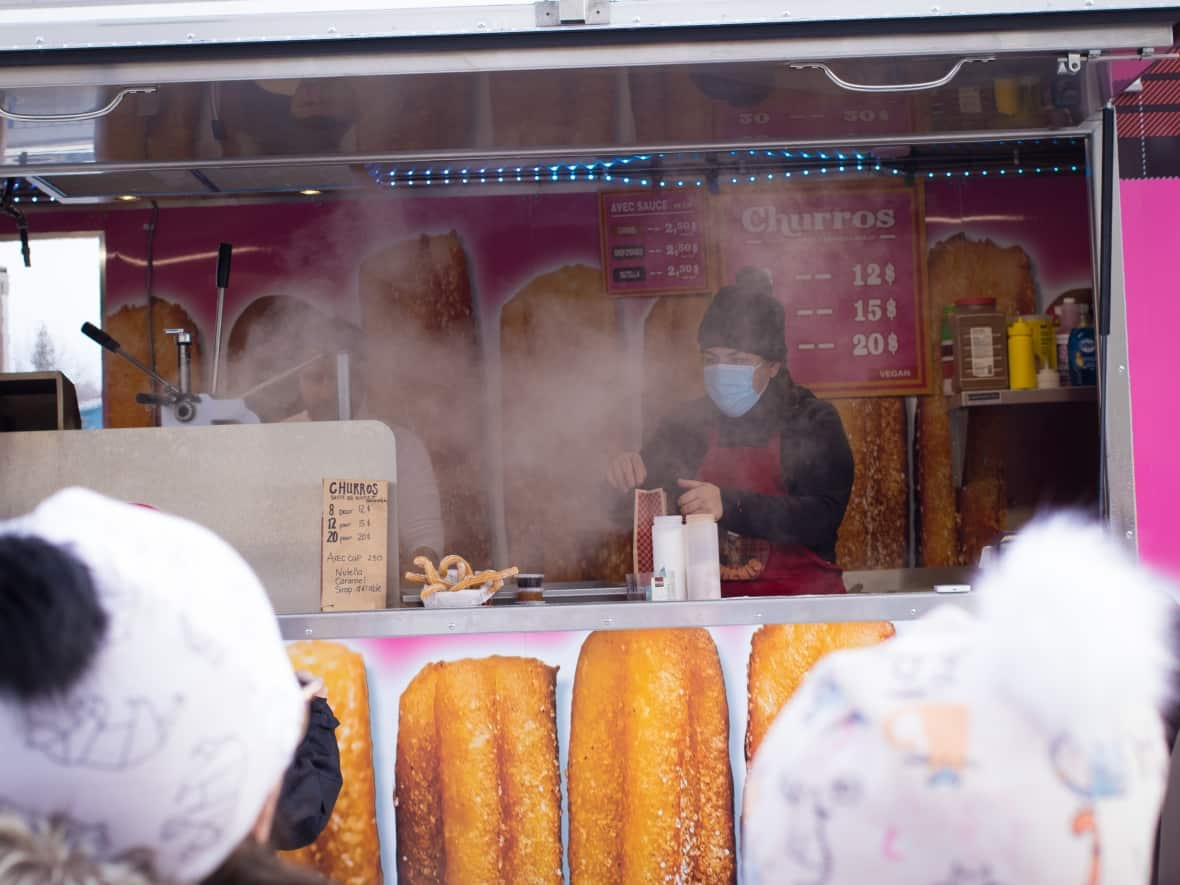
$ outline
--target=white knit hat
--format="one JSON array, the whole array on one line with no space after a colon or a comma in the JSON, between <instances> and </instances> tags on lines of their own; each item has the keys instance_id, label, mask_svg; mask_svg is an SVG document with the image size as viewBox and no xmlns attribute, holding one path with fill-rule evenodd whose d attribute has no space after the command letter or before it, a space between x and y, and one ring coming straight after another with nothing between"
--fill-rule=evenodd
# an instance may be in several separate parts
<instances>
[{"instance_id":1,"label":"white knit hat","mask_svg":"<svg viewBox=\"0 0 1180 885\"><path fill-rule=\"evenodd\" d=\"M88 566L109 621L105 638L88 670L63 698L30 704L0 699L0 806L32 818L64 817L74 835L99 860L110 860L138 848L152 851L157 874L182 882L198 880L214 870L250 832L272 790L278 785L300 739L305 713L304 699L284 650L273 611L258 579L240 556L211 532L182 519L115 502L84 490L68 490L50 497L29 516L0 524L0 535L35 536L69 550Z\"/></svg>"},{"instance_id":2,"label":"white knit hat","mask_svg":"<svg viewBox=\"0 0 1180 885\"><path fill-rule=\"evenodd\" d=\"M1095 528L1060 518L1023 534L979 587L980 618L942 607L879 647L834 653L815 667L763 740L747 780L743 818L745 882L802 885L1141 885L1148 880L1168 760L1160 714L1171 666L1166 637L1172 604L1168 593Z\"/></svg>"}]
</instances>

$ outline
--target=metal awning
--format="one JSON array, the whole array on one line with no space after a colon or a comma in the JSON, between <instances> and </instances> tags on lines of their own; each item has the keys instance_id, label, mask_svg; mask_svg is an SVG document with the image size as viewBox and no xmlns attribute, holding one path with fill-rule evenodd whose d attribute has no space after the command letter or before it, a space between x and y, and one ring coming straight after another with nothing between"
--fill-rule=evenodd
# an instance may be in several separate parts
<instances>
[{"instance_id":1,"label":"metal awning","mask_svg":"<svg viewBox=\"0 0 1180 885\"><path fill-rule=\"evenodd\" d=\"M1033 16L1044 13L1069 14L1095 19L1109 13L1158 12L1175 4L1145 0L1053 0L1035 4L1022 0L815 0L471 0L345 0L331 4L305 0L0 0L0 50L51 50L106 47L174 46L468 35L545 33L563 29L623 31L781 23L784 27L812 23L867 23L924 19L944 22L978 17Z\"/></svg>"}]
</instances>

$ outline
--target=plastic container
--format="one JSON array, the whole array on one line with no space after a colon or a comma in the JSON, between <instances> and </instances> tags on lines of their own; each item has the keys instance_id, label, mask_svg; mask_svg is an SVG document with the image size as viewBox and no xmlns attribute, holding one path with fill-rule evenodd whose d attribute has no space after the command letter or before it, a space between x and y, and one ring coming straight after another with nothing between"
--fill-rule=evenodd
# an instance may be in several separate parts
<instances>
[{"instance_id":1,"label":"plastic container","mask_svg":"<svg viewBox=\"0 0 1180 885\"><path fill-rule=\"evenodd\" d=\"M952 395L954 391L955 364L954 357L954 342L951 319L954 309L952 305L947 305L944 309L941 328L940 355L942 374L942 390L944 395Z\"/></svg>"},{"instance_id":2,"label":"plastic container","mask_svg":"<svg viewBox=\"0 0 1180 885\"><path fill-rule=\"evenodd\" d=\"M1042 368L1037 375L1037 389L1056 389L1060 388L1060 380L1057 369L1052 368Z\"/></svg>"},{"instance_id":3,"label":"plastic container","mask_svg":"<svg viewBox=\"0 0 1180 885\"><path fill-rule=\"evenodd\" d=\"M1037 385L1032 331L1029 325L1020 319L1008 326L1009 385L1011 390L1028 390L1035 389Z\"/></svg>"},{"instance_id":4,"label":"plastic container","mask_svg":"<svg viewBox=\"0 0 1180 885\"><path fill-rule=\"evenodd\" d=\"M1002 390L1009 388L1009 379L1006 317L996 310L996 300L991 298L974 298L957 301L951 319L955 358L954 392L978 390Z\"/></svg>"},{"instance_id":5,"label":"plastic container","mask_svg":"<svg viewBox=\"0 0 1180 885\"><path fill-rule=\"evenodd\" d=\"M1078 327L1070 332L1068 345L1070 384L1077 387L1095 386L1097 382L1097 351L1095 331L1092 327Z\"/></svg>"},{"instance_id":6,"label":"plastic container","mask_svg":"<svg viewBox=\"0 0 1180 885\"><path fill-rule=\"evenodd\" d=\"M682 600L686 598L685 564L686 560L685 528L680 515L654 517L653 525L653 570L652 601L663 601Z\"/></svg>"},{"instance_id":7,"label":"plastic container","mask_svg":"<svg viewBox=\"0 0 1180 885\"><path fill-rule=\"evenodd\" d=\"M1069 297L1065 297L1062 301L1058 308L1058 318L1059 326L1064 330L1069 331L1082 325L1081 321L1082 315L1082 305L1077 302L1075 298Z\"/></svg>"},{"instance_id":8,"label":"plastic container","mask_svg":"<svg viewBox=\"0 0 1180 885\"><path fill-rule=\"evenodd\" d=\"M712 516L704 513L687 516L685 531L686 566L687 584L687 600L721 599L721 588L718 527Z\"/></svg>"},{"instance_id":9,"label":"plastic container","mask_svg":"<svg viewBox=\"0 0 1180 885\"><path fill-rule=\"evenodd\" d=\"M1057 365L1060 382L1060 386L1065 387L1071 386L1069 362L1069 340L1071 331L1081 325L1082 317L1081 307L1073 297L1065 297L1057 309L1057 329L1055 338L1057 357Z\"/></svg>"},{"instance_id":10,"label":"plastic container","mask_svg":"<svg viewBox=\"0 0 1180 885\"><path fill-rule=\"evenodd\" d=\"M1062 331L1059 326L1056 335L1057 367L1059 382L1058 387L1070 387L1069 356L1069 344L1070 330Z\"/></svg>"},{"instance_id":11,"label":"plastic container","mask_svg":"<svg viewBox=\"0 0 1180 885\"><path fill-rule=\"evenodd\" d=\"M1056 370L1057 365L1056 352L1055 330L1052 318L1045 315L1026 315L1019 318L1024 322L1028 324L1031 331L1035 365L1037 373L1046 368Z\"/></svg>"},{"instance_id":12,"label":"plastic container","mask_svg":"<svg viewBox=\"0 0 1180 885\"><path fill-rule=\"evenodd\" d=\"M523 604L537 604L544 602L544 576L540 574L519 574L516 578L516 602Z\"/></svg>"}]
</instances>

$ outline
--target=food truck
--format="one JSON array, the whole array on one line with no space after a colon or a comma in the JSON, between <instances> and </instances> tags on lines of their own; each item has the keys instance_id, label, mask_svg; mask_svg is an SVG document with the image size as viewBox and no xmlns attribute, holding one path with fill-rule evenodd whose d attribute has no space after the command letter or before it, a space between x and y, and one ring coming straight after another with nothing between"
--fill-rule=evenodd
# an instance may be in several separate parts
<instances>
[{"instance_id":1,"label":"food truck","mask_svg":"<svg viewBox=\"0 0 1180 885\"><path fill-rule=\"evenodd\" d=\"M19 244L0 293L0 516L21 514L58 487L80 485L197 520L233 542L266 583L296 666L324 677L337 718L345 787L325 834L293 858L345 883L456 881L736 881L743 774L770 722L808 669L827 650L883 641L937 605L972 606L971 579L979 561L1046 509L1080 509L1167 566L1176 468L1170 456L1163 221L1178 163L1176 6L1131 0L818 2L614 0L287 3L73 2L0 4L1 235ZM769 295L785 327L775 377L837 426L836 441L786 465L786 449L811 439L777 430L756 445L785 475L731 497L695 464L646 484L654 448L707 434L682 415L708 395L701 353L715 302L750 284ZM76 337L103 354L101 429L83 429L70 372L21 370L9 301L39 267L39 241L95 237L102 304ZM652 521L679 514L682 481L719 487L721 506L754 511L753 498L824 499L831 538L797 521L758 549L723 512L715 537L725 593L669 592ZM844 592L816 595L790 582L748 593L785 546L836 574ZM847 484L816 478L847 449ZM612 463L643 464L613 488Z\"/></svg>"}]
</instances>

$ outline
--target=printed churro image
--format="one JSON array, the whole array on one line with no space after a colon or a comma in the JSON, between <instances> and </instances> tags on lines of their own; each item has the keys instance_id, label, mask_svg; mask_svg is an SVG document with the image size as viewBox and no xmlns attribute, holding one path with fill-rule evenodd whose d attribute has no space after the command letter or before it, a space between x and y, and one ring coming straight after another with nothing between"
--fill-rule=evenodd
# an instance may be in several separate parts
<instances>
[{"instance_id":1,"label":"printed churro image","mask_svg":"<svg viewBox=\"0 0 1180 885\"><path fill-rule=\"evenodd\" d=\"M568 777L570 878L575 885L633 882L731 883L735 881L733 790L728 743L728 709L719 656L711 635L703 628L596 632L583 643L576 670L571 715Z\"/></svg>"},{"instance_id":2,"label":"printed churro image","mask_svg":"<svg viewBox=\"0 0 1180 885\"><path fill-rule=\"evenodd\" d=\"M561 883L562 875L560 779L555 709L556 670L533 658L495 657L428 664L417 673L400 697L395 779L398 879L401 883Z\"/></svg>"},{"instance_id":3,"label":"printed churro image","mask_svg":"<svg viewBox=\"0 0 1180 885\"><path fill-rule=\"evenodd\" d=\"M752 636L748 673L748 712L745 748L747 765L751 762L761 742L777 715L794 694L810 669L822 658L833 651L874 645L893 636L895 632L893 625L887 622L765 625Z\"/></svg>"},{"instance_id":4,"label":"printed churro image","mask_svg":"<svg viewBox=\"0 0 1180 885\"><path fill-rule=\"evenodd\" d=\"M361 655L339 644L325 641L307 641L290 644L288 654L296 670L305 671L323 680L331 709L340 724L336 730L343 784L330 820L318 839L309 846L285 855L292 862L315 869L337 885L380 885L382 878L376 811L374 772L368 691L364 660Z\"/></svg>"}]
</instances>

